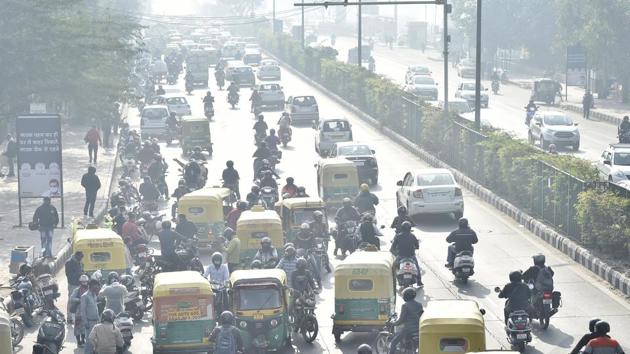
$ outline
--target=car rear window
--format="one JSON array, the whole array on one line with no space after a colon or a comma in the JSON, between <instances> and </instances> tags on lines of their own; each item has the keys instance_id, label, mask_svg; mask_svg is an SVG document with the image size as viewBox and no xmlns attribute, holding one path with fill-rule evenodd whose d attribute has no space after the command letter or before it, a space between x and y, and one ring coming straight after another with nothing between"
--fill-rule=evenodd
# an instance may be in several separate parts
<instances>
[{"instance_id":1,"label":"car rear window","mask_svg":"<svg viewBox=\"0 0 630 354\"><path fill-rule=\"evenodd\" d=\"M351 145L347 146L343 146L339 147L338 151L338 155L343 156L352 156L371 155L371 149L366 145Z\"/></svg>"},{"instance_id":2,"label":"car rear window","mask_svg":"<svg viewBox=\"0 0 630 354\"><path fill-rule=\"evenodd\" d=\"M425 174L417 176L417 186L428 186L449 185L453 185L454 181L451 175L446 173L438 173L434 174Z\"/></svg>"},{"instance_id":3,"label":"car rear window","mask_svg":"<svg viewBox=\"0 0 630 354\"><path fill-rule=\"evenodd\" d=\"M311 106L316 104L315 98L311 96L306 96L304 97L295 97L293 100L293 104L301 106Z\"/></svg>"},{"instance_id":4,"label":"car rear window","mask_svg":"<svg viewBox=\"0 0 630 354\"><path fill-rule=\"evenodd\" d=\"M349 282L349 289L352 291L371 291L373 288L373 281L370 279L351 279Z\"/></svg>"},{"instance_id":5,"label":"car rear window","mask_svg":"<svg viewBox=\"0 0 630 354\"><path fill-rule=\"evenodd\" d=\"M265 91L278 90L280 89L279 85L275 84L263 84L265 85L261 85L259 88L260 91Z\"/></svg>"},{"instance_id":6,"label":"car rear window","mask_svg":"<svg viewBox=\"0 0 630 354\"><path fill-rule=\"evenodd\" d=\"M615 152L614 155L614 165L630 166L630 153Z\"/></svg>"},{"instance_id":7,"label":"car rear window","mask_svg":"<svg viewBox=\"0 0 630 354\"><path fill-rule=\"evenodd\" d=\"M168 116L167 111L167 110L160 108L149 108L142 111L142 117L151 120L158 120L166 118Z\"/></svg>"},{"instance_id":8,"label":"car rear window","mask_svg":"<svg viewBox=\"0 0 630 354\"><path fill-rule=\"evenodd\" d=\"M172 97L166 99L167 104L175 105L178 104L187 104L187 102L185 98L183 97Z\"/></svg>"},{"instance_id":9,"label":"car rear window","mask_svg":"<svg viewBox=\"0 0 630 354\"><path fill-rule=\"evenodd\" d=\"M328 132L341 131L345 131L349 130L349 126L348 122L344 121L329 121L323 123L323 131Z\"/></svg>"}]
</instances>

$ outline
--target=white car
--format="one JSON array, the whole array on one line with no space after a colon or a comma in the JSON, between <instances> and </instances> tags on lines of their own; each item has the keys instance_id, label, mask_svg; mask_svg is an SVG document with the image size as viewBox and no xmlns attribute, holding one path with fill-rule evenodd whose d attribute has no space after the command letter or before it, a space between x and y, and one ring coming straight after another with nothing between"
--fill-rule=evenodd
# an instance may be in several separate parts
<instances>
[{"instance_id":1,"label":"white car","mask_svg":"<svg viewBox=\"0 0 630 354\"><path fill-rule=\"evenodd\" d=\"M281 80L281 73L280 66L274 61L270 62L266 61L262 61L260 65L257 70L257 76L259 80Z\"/></svg>"},{"instance_id":2,"label":"white car","mask_svg":"<svg viewBox=\"0 0 630 354\"><path fill-rule=\"evenodd\" d=\"M318 105L316 100L314 96L290 96L286 102L286 110L289 114L291 118L292 124L298 124L304 122L310 123L314 121L317 123L319 122L319 114Z\"/></svg>"},{"instance_id":3,"label":"white car","mask_svg":"<svg viewBox=\"0 0 630 354\"><path fill-rule=\"evenodd\" d=\"M428 76L420 75L415 75L410 81L405 90L410 93L416 96L421 98L435 101L438 97L438 93L437 84L432 77Z\"/></svg>"},{"instance_id":4,"label":"white car","mask_svg":"<svg viewBox=\"0 0 630 354\"><path fill-rule=\"evenodd\" d=\"M611 144L604 151L596 165L601 178L610 182L618 184L626 184L630 178L630 144Z\"/></svg>"},{"instance_id":5,"label":"white car","mask_svg":"<svg viewBox=\"0 0 630 354\"><path fill-rule=\"evenodd\" d=\"M557 111L537 111L531 120L528 133L528 141L533 144L538 141L542 150L547 150L550 144L554 144L559 147L571 145L574 151L578 151L580 144L580 134L576 124L566 113Z\"/></svg>"},{"instance_id":6,"label":"white car","mask_svg":"<svg viewBox=\"0 0 630 354\"><path fill-rule=\"evenodd\" d=\"M445 169L427 168L429 169L420 169L408 172L404 177L404 179L397 182L398 188L396 196L398 206L406 206L410 216L424 214L442 214L453 213L456 219L462 218L464 210L464 204L462 192L453 175L449 170Z\"/></svg>"},{"instance_id":7,"label":"white car","mask_svg":"<svg viewBox=\"0 0 630 354\"><path fill-rule=\"evenodd\" d=\"M170 115L170 112L167 105L147 105L142 109L141 116L141 126L140 130L142 139L153 137L158 137L158 138L166 136L167 130L167 120Z\"/></svg>"},{"instance_id":8,"label":"white car","mask_svg":"<svg viewBox=\"0 0 630 354\"><path fill-rule=\"evenodd\" d=\"M405 75L405 83L409 84L412 78L419 75L424 76L431 76L431 71L428 67L424 66L409 66Z\"/></svg>"},{"instance_id":9,"label":"white car","mask_svg":"<svg viewBox=\"0 0 630 354\"><path fill-rule=\"evenodd\" d=\"M191 108L185 97L181 96L173 96L171 97L166 97L165 103L168 107L170 112L174 112L178 116L191 115Z\"/></svg>"},{"instance_id":10,"label":"white car","mask_svg":"<svg viewBox=\"0 0 630 354\"><path fill-rule=\"evenodd\" d=\"M471 107L474 107L476 98L475 85L475 81L468 81L460 83L454 97L463 99L467 101ZM481 107L488 108L489 101L489 97L487 93L487 88L484 88L483 84L481 84L480 101Z\"/></svg>"}]
</instances>

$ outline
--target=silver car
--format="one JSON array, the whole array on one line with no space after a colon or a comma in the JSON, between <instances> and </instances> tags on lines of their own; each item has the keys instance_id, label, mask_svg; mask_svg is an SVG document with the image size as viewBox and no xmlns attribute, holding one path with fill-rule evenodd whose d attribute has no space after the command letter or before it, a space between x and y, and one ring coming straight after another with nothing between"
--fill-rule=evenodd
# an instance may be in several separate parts
<instances>
[{"instance_id":1,"label":"silver car","mask_svg":"<svg viewBox=\"0 0 630 354\"><path fill-rule=\"evenodd\" d=\"M421 98L431 100L437 100L438 94L437 83L429 76L419 75L415 75L410 81L405 90L410 93Z\"/></svg>"},{"instance_id":2,"label":"silver car","mask_svg":"<svg viewBox=\"0 0 630 354\"><path fill-rule=\"evenodd\" d=\"M174 96L172 97L166 97L165 102L168 107L170 112L174 112L178 116L191 115L191 108L185 97L179 96Z\"/></svg>"},{"instance_id":3,"label":"silver car","mask_svg":"<svg viewBox=\"0 0 630 354\"><path fill-rule=\"evenodd\" d=\"M580 134L576 124L566 113L555 111L538 111L531 120L528 133L528 139L533 144L538 140L542 149L547 150L550 144L554 144L557 146L572 146L574 151L578 151L580 144Z\"/></svg>"},{"instance_id":4,"label":"silver car","mask_svg":"<svg viewBox=\"0 0 630 354\"><path fill-rule=\"evenodd\" d=\"M464 204L462 191L451 172L446 169L429 168L410 171L405 175L403 179L397 182L396 200L398 206L406 206L410 216L425 214L444 214L453 213L456 219L462 218L464 211Z\"/></svg>"}]
</instances>

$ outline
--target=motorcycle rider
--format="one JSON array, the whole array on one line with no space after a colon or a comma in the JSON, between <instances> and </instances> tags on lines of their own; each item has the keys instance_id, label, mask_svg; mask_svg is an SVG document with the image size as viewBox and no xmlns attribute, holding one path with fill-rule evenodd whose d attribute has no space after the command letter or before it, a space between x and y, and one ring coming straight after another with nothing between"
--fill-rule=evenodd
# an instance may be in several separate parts
<instances>
[{"instance_id":1,"label":"motorcycle rider","mask_svg":"<svg viewBox=\"0 0 630 354\"><path fill-rule=\"evenodd\" d=\"M223 263L223 257L221 253L215 252L211 257L211 263L206 269L203 275L206 278L210 281L221 285L227 283L229 280L229 273L228 266Z\"/></svg>"},{"instance_id":2,"label":"motorcycle rider","mask_svg":"<svg viewBox=\"0 0 630 354\"><path fill-rule=\"evenodd\" d=\"M314 256L310 250L302 249L304 248L300 248L296 250L296 257L306 259L308 267L307 268L310 272L315 281L318 285L319 288L321 288L321 270Z\"/></svg>"},{"instance_id":3,"label":"motorcycle rider","mask_svg":"<svg viewBox=\"0 0 630 354\"><path fill-rule=\"evenodd\" d=\"M248 203L250 208L255 205L257 205L260 201L260 188L255 185L251 187L251 192L247 194L246 199Z\"/></svg>"},{"instance_id":4,"label":"motorcycle rider","mask_svg":"<svg viewBox=\"0 0 630 354\"><path fill-rule=\"evenodd\" d=\"M275 267L278 260L278 254L276 248L272 246L271 238L267 237L263 237L260 243L261 247L257 252L254 259L260 261L263 266L270 266Z\"/></svg>"},{"instance_id":5,"label":"motorcycle rider","mask_svg":"<svg viewBox=\"0 0 630 354\"><path fill-rule=\"evenodd\" d=\"M276 181L273 177L272 172L268 170L264 170L266 171L262 171L262 178L259 183L260 188L269 187L273 188L277 193L278 186Z\"/></svg>"},{"instance_id":6,"label":"motorcycle rider","mask_svg":"<svg viewBox=\"0 0 630 354\"><path fill-rule=\"evenodd\" d=\"M218 86L221 91L223 87L225 82L225 73L223 69L223 68L217 66L216 68L215 66L215 77L217 85Z\"/></svg>"},{"instance_id":7,"label":"motorcycle rider","mask_svg":"<svg viewBox=\"0 0 630 354\"><path fill-rule=\"evenodd\" d=\"M297 193L296 198L307 198L310 196L306 193L305 188L306 187L301 186L300 185L297 189Z\"/></svg>"},{"instance_id":8,"label":"motorcycle rider","mask_svg":"<svg viewBox=\"0 0 630 354\"><path fill-rule=\"evenodd\" d=\"M155 153L154 149L152 148L150 140L146 140L143 144L143 145L142 149L138 152L137 157L138 161L144 166L146 166L153 160Z\"/></svg>"},{"instance_id":9,"label":"motorcycle rider","mask_svg":"<svg viewBox=\"0 0 630 354\"><path fill-rule=\"evenodd\" d=\"M158 154L160 153L160 149L159 142L157 138L153 138L151 141L151 145L150 145L154 152L154 154Z\"/></svg>"},{"instance_id":10,"label":"motorcycle rider","mask_svg":"<svg viewBox=\"0 0 630 354\"><path fill-rule=\"evenodd\" d=\"M630 120L628 116L624 116L622 121L618 128L618 132L619 142L623 144L624 139L623 138L625 134L629 131L630 131Z\"/></svg>"},{"instance_id":11,"label":"motorcycle rider","mask_svg":"<svg viewBox=\"0 0 630 354\"><path fill-rule=\"evenodd\" d=\"M310 225L305 222L300 225L300 230L297 234L295 240L295 247L299 249L310 249L315 247L315 243L314 236L310 229Z\"/></svg>"},{"instance_id":12,"label":"motorcycle rider","mask_svg":"<svg viewBox=\"0 0 630 354\"><path fill-rule=\"evenodd\" d=\"M257 89L255 87L252 91L252 93L249 99L250 102L251 100L251 112L253 113L258 106L260 105L261 101L261 97Z\"/></svg>"},{"instance_id":13,"label":"motorcycle rider","mask_svg":"<svg viewBox=\"0 0 630 354\"><path fill-rule=\"evenodd\" d=\"M200 165L195 159L191 159L188 164L185 165L184 170L183 178L188 186L191 188L196 188L200 187L202 180L202 170Z\"/></svg>"},{"instance_id":14,"label":"motorcycle rider","mask_svg":"<svg viewBox=\"0 0 630 354\"><path fill-rule=\"evenodd\" d=\"M234 97L236 102L238 102L239 92L239 85L235 82L237 81L232 81L228 87L227 89L228 91L228 102L230 99L230 97Z\"/></svg>"},{"instance_id":15,"label":"motorcycle rider","mask_svg":"<svg viewBox=\"0 0 630 354\"><path fill-rule=\"evenodd\" d=\"M281 193L284 199L285 198L292 198L296 196L297 194L297 187L294 183L294 179L293 177L290 177L286 178L286 184L282 189Z\"/></svg>"},{"instance_id":16,"label":"motorcycle rider","mask_svg":"<svg viewBox=\"0 0 630 354\"><path fill-rule=\"evenodd\" d=\"M329 240L329 234L328 230L327 225L324 221L323 217L324 215L321 211L317 210L313 212L313 221L310 222L309 227L310 231L313 233L314 238L319 239L323 239L326 244Z\"/></svg>"},{"instance_id":17,"label":"motorcycle rider","mask_svg":"<svg viewBox=\"0 0 630 354\"><path fill-rule=\"evenodd\" d=\"M285 130L288 130L289 136L291 139L292 133L292 131L290 126L291 124L291 120L290 116L288 112L283 112L280 118L277 123L279 127L278 131L278 135L282 136Z\"/></svg>"},{"instance_id":18,"label":"motorcycle rider","mask_svg":"<svg viewBox=\"0 0 630 354\"><path fill-rule=\"evenodd\" d=\"M280 178L278 174L275 172L270 163L268 159L263 159L261 163L261 164L256 172L256 177L260 179L264 177L265 173L268 172L273 176L276 178Z\"/></svg>"},{"instance_id":19,"label":"motorcycle rider","mask_svg":"<svg viewBox=\"0 0 630 354\"><path fill-rule=\"evenodd\" d=\"M264 120L264 116L261 114L257 116L257 120L254 125L252 129L255 130L255 142L263 141L263 136L264 138L267 134L268 126ZM266 147L270 149L269 145Z\"/></svg>"},{"instance_id":20,"label":"motorcycle rider","mask_svg":"<svg viewBox=\"0 0 630 354\"><path fill-rule=\"evenodd\" d=\"M166 92L165 91L162 85L159 85L158 88L155 93L157 93L155 94L159 96L161 95L165 95Z\"/></svg>"},{"instance_id":21,"label":"motorcycle rider","mask_svg":"<svg viewBox=\"0 0 630 354\"><path fill-rule=\"evenodd\" d=\"M291 278L292 289L297 294L293 297L296 299L305 295L311 291L316 291L318 288L313 279L313 275L308 268L308 263L306 259L301 257L297 259L295 271L292 273Z\"/></svg>"},{"instance_id":22,"label":"motorcycle rider","mask_svg":"<svg viewBox=\"0 0 630 354\"><path fill-rule=\"evenodd\" d=\"M191 192L191 189L186 185L186 181L184 179L180 179L178 182L178 186L173 192L172 197L176 198L176 202L174 204L173 202L171 213L172 219L175 219L176 212L177 206L177 202L185 195Z\"/></svg>"},{"instance_id":23,"label":"motorcycle rider","mask_svg":"<svg viewBox=\"0 0 630 354\"><path fill-rule=\"evenodd\" d=\"M124 285L120 284L119 280L119 276L117 272L113 271L108 274L108 285L104 286L99 292L99 296L106 298L106 303L105 308L113 311L115 316L124 311L124 300L127 295L128 291Z\"/></svg>"},{"instance_id":24,"label":"motorcycle rider","mask_svg":"<svg viewBox=\"0 0 630 354\"><path fill-rule=\"evenodd\" d=\"M204 111L208 106L213 108L214 98L211 93L211 91L207 91L207 92L202 101L204 104Z\"/></svg>"},{"instance_id":25,"label":"motorcycle rider","mask_svg":"<svg viewBox=\"0 0 630 354\"><path fill-rule=\"evenodd\" d=\"M399 343L410 336L418 333L419 329L419 320L423 313L423 307L419 302L415 300L416 296L416 290L411 287L403 289L402 296L404 301L405 301L401 308L401 315L396 321L392 322L393 327L403 325L403 328L397 332L392 338L389 348L389 354L393 354L397 353L397 347Z\"/></svg>"},{"instance_id":26,"label":"motorcycle rider","mask_svg":"<svg viewBox=\"0 0 630 354\"><path fill-rule=\"evenodd\" d=\"M378 197L369 191L369 187L366 183L360 184L360 190L359 194L355 197L354 204L360 214L368 212L375 216L375 206L379 204L379 200Z\"/></svg>"},{"instance_id":27,"label":"motorcycle rider","mask_svg":"<svg viewBox=\"0 0 630 354\"><path fill-rule=\"evenodd\" d=\"M228 214L226 218L226 226L231 229L235 231L237 223L243 211L247 210L248 206L248 203L243 201L238 201L240 202L237 202L236 208L232 209Z\"/></svg>"},{"instance_id":28,"label":"motorcycle rider","mask_svg":"<svg viewBox=\"0 0 630 354\"><path fill-rule=\"evenodd\" d=\"M195 148L194 146L193 152L190 156L189 159L192 160L202 161L206 161L206 158L202 151L201 147L200 146L196 146Z\"/></svg>"},{"instance_id":29,"label":"motorcycle rider","mask_svg":"<svg viewBox=\"0 0 630 354\"><path fill-rule=\"evenodd\" d=\"M418 274L417 286L422 289L423 285L421 274L420 267L416 257L416 250L419 249L419 243L415 235L411 232L412 228L412 224L407 221L401 223L400 232L396 234L389 251L396 256L395 263L395 269L398 269L400 260L404 258L412 259L415 264Z\"/></svg>"},{"instance_id":30,"label":"motorcycle rider","mask_svg":"<svg viewBox=\"0 0 630 354\"><path fill-rule=\"evenodd\" d=\"M223 183L224 187L230 188L235 194L238 200L240 198L239 183L240 177L237 170L234 169L234 163L231 159L226 162L226 168L223 170L222 175Z\"/></svg>"},{"instance_id":31,"label":"motorcycle rider","mask_svg":"<svg viewBox=\"0 0 630 354\"><path fill-rule=\"evenodd\" d=\"M197 226L192 222L188 220L185 214L179 214L177 224L175 230L176 232L189 239L191 239L197 234L198 230Z\"/></svg>"},{"instance_id":32,"label":"motorcycle rider","mask_svg":"<svg viewBox=\"0 0 630 354\"><path fill-rule=\"evenodd\" d=\"M587 354L624 354L624 352L617 340L612 339L608 334L610 331L610 324L605 321L598 321L595 325L595 331L596 337L589 341L585 348L584 353Z\"/></svg>"},{"instance_id":33,"label":"motorcycle rider","mask_svg":"<svg viewBox=\"0 0 630 354\"><path fill-rule=\"evenodd\" d=\"M595 331L595 326L597 322L601 321L602 320L598 318L594 318L589 321L589 333L586 334L582 336L582 337L575 346L573 350L569 353L572 354L580 354L582 350L592 339L597 338L597 334Z\"/></svg>"},{"instance_id":34,"label":"motorcycle rider","mask_svg":"<svg viewBox=\"0 0 630 354\"><path fill-rule=\"evenodd\" d=\"M139 187L139 193L142 197L142 200L148 202L156 202L159 198L161 194L157 187L152 181L151 177L145 175L143 182Z\"/></svg>"},{"instance_id":35,"label":"motorcycle rider","mask_svg":"<svg viewBox=\"0 0 630 354\"><path fill-rule=\"evenodd\" d=\"M405 206L400 206L397 211L398 215L394 218L390 227L390 228L395 229L395 233L399 233L400 232L400 228L403 222L407 221L411 223L412 227L416 225L408 214L407 209Z\"/></svg>"},{"instance_id":36,"label":"motorcycle rider","mask_svg":"<svg viewBox=\"0 0 630 354\"><path fill-rule=\"evenodd\" d=\"M125 197L125 199L131 199L140 200L140 195L137 188L126 179L121 179L118 184L119 184L119 190Z\"/></svg>"},{"instance_id":37,"label":"motorcycle rider","mask_svg":"<svg viewBox=\"0 0 630 354\"><path fill-rule=\"evenodd\" d=\"M163 188L168 188L166 182L164 181L165 175L165 169L162 156L159 154L155 154L153 160L149 166L147 171L147 175L151 178L151 181L155 183L159 183L165 187ZM168 190L167 189L164 193L165 200L169 198Z\"/></svg>"},{"instance_id":38,"label":"motorcycle rider","mask_svg":"<svg viewBox=\"0 0 630 354\"><path fill-rule=\"evenodd\" d=\"M507 299L504 309L504 316L505 324L507 325L510 313L521 310L531 313L529 300L531 295L529 287L524 283L522 281L522 273L519 271L512 271L509 275L510 283L506 284L500 292L499 291L498 297Z\"/></svg>"},{"instance_id":39,"label":"motorcycle rider","mask_svg":"<svg viewBox=\"0 0 630 354\"><path fill-rule=\"evenodd\" d=\"M114 354L119 352L118 350L124 346L124 340L121 332L114 324L114 320L116 316L113 310L106 309L101 315L101 322L93 327L92 331L89 334L88 339L94 352L98 354Z\"/></svg>"},{"instance_id":40,"label":"motorcycle rider","mask_svg":"<svg viewBox=\"0 0 630 354\"><path fill-rule=\"evenodd\" d=\"M178 129L178 123L177 116L175 112L171 112L167 120L167 125L169 132L174 133L176 133L173 135L177 135Z\"/></svg>"},{"instance_id":41,"label":"motorcycle rider","mask_svg":"<svg viewBox=\"0 0 630 354\"><path fill-rule=\"evenodd\" d=\"M127 221L123 224L122 231L122 239L130 239L132 245L145 244L148 242L144 238L142 233L136 222L137 217L135 213L129 213Z\"/></svg>"},{"instance_id":42,"label":"motorcycle rider","mask_svg":"<svg viewBox=\"0 0 630 354\"><path fill-rule=\"evenodd\" d=\"M171 221L163 221L162 224L162 230L158 234L158 236L160 243L161 254L164 259L175 265L178 265L179 261L178 257L175 251L176 247L176 243L185 239L183 236L171 229Z\"/></svg>"},{"instance_id":43,"label":"motorcycle rider","mask_svg":"<svg viewBox=\"0 0 630 354\"><path fill-rule=\"evenodd\" d=\"M185 75L184 80L185 78L185 82L186 90L191 89L191 92L194 85L194 80L193 75L191 70L188 70Z\"/></svg>"},{"instance_id":44,"label":"motorcycle rider","mask_svg":"<svg viewBox=\"0 0 630 354\"><path fill-rule=\"evenodd\" d=\"M294 246L288 245L285 248L285 252L283 257L281 258L276 267L277 269L281 269L285 271L288 281L289 288L293 288L292 279L292 275L296 268L297 259L296 254L296 250Z\"/></svg>"},{"instance_id":45,"label":"motorcycle rider","mask_svg":"<svg viewBox=\"0 0 630 354\"><path fill-rule=\"evenodd\" d=\"M534 100L532 99L530 99L528 104L524 107L526 111L526 119L525 124L528 125L529 125L530 121L533 116L533 114L528 113L531 111L535 113L536 112L538 108L534 102Z\"/></svg>"},{"instance_id":46,"label":"motorcycle rider","mask_svg":"<svg viewBox=\"0 0 630 354\"><path fill-rule=\"evenodd\" d=\"M533 299L532 303L540 297L544 291L553 291L553 279L554 271L549 267L545 265L546 257L540 253L532 257L534 265L529 268L522 274L522 278L525 283L534 285L534 290L533 294L535 299Z\"/></svg>"},{"instance_id":47,"label":"motorcycle rider","mask_svg":"<svg viewBox=\"0 0 630 354\"><path fill-rule=\"evenodd\" d=\"M376 236L376 231L373 222L373 218L371 214L368 213L363 215L361 223L359 227L359 232L361 236L361 242L369 243L369 244L373 245L380 250L380 240Z\"/></svg>"},{"instance_id":48,"label":"motorcycle rider","mask_svg":"<svg viewBox=\"0 0 630 354\"><path fill-rule=\"evenodd\" d=\"M219 321L221 325L214 328L209 337L209 341L215 344L213 353L218 354L232 354L241 353L243 350L243 341L238 328L233 325L234 321L234 315L229 311L225 311L221 313Z\"/></svg>"},{"instance_id":49,"label":"motorcycle rider","mask_svg":"<svg viewBox=\"0 0 630 354\"><path fill-rule=\"evenodd\" d=\"M340 231L341 227L345 222L350 221L354 221L358 222L360 219L360 215L356 208L352 205L352 201L348 198L344 198L342 203L342 207L337 212L335 216L335 221L338 226L338 230ZM334 254L336 257L341 241L341 236L339 232L336 238Z\"/></svg>"},{"instance_id":50,"label":"motorcycle rider","mask_svg":"<svg viewBox=\"0 0 630 354\"><path fill-rule=\"evenodd\" d=\"M473 253L474 249L472 245L478 243L478 238L476 234L469 226L468 220L465 218L460 218L458 222L458 229L451 232L445 241L452 244L448 246L447 262L444 267L452 268L457 254L463 251L469 251Z\"/></svg>"},{"instance_id":51,"label":"motorcycle rider","mask_svg":"<svg viewBox=\"0 0 630 354\"><path fill-rule=\"evenodd\" d=\"M267 147L265 143L266 142L260 142L258 145L257 149L252 156L254 158L257 160L261 160L262 165L263 164L269 164L269 160L267 159L271 158L271 152ZM258 167L258 169L254 172L258 172L258 170L262 167Z\"/></svg>"},{"instance_id":52,"label":"motorcycle rider","mask_svg":"<svg viewBox=\"0 0 630 354\"><path fill-rule=\"evenodd\" d=\"M264 140L264 141L266 145L269 149L274 151L278 151L278 147L281 143L281 142L278 136L276 136L276 132L273 128L269 130L269 134Z\"/></svg>"}]
</instances>

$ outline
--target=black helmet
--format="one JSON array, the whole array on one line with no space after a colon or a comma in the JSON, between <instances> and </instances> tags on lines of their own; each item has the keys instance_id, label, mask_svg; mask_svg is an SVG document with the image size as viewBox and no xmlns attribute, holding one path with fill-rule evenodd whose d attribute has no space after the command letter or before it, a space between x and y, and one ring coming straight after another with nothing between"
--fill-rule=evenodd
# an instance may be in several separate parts
<instances>
[{"instance_id":1,"label":"black helmet","mask_svg":"<svg viewBox=\"0 0 630 354\"><path fill-rule=\"evenodd\" d=\"M294 183L294 179L293 177L289 177L286 179L286 183L288 184L292 184Z\"/></svg>"},{"instance_id":2,"label":"black helmet","mask_svg":"<svg viewBox=\"0 0 630 354\"><path fill-rule=\"evenodd\" d=\"M308 264L306 260L307 259L302 258L298 258L296 262L296 269L300 270L304 270L306 269Z\"/></svg>"},{"instance_id":3,"label":"black helmet","mask_svg":"<svg viewBox=\"0 0 630 354\"><path fill-rule=\"evenodd\" d=\"M305 187L301 186L300 185L297 189L298 193L305 193Z\"/></svg>"},{"instance_id":4,"label":"black helmet","mask_svg":"<svg viewBox=\"0 0 630 354\"><path fill-rule=\"evenodd\" d=\"M108 283L110 284L115 281L118 281L119 279L119 274L117 272L113 271L108 274Z\"/></svg>"},{"instance_id":5,"label":"black helmet","mask_svg":"<svg viewBox=\"0 0 630 354\"><path fill-rule=\"evenodd\" d=\"M412 227L412 226L411 222L407 221L404 221L401 225L401 230L407 232L411 231Z\"/></svg>"},{"instance_id":6,"label":"black helmet","mask_svg":"<svg viewBox=\"0 0 630 354\"><path fill-rule=\"evenodd\" d=\"M235 233L233 229L229 227L226 227L223 232L223 236L227 238L228 237L233 236Z\"/></svg>"},{"instance_id":7,"label":"black helmet","mask_svg":"<svg viewBox=\"0 0 630 354\"><path fill-rule=\"evenodd\" d=\"M595 333L598 335L604 335L610 332L610 326L608 322L604 321L598 321L595 325Z\"/></svg>"},{"instance_id":8,"label":"black helmet","mask_svg":"<svg viewBox=\"0 0 630 354\"><path fill-rule=\"evenodd\" d=\"M115 315L114 311L110 309L105 309L101 315L101 322L108 322L113 323L114 321Z\"/></svg>"},{"instance_id":9,"label":"black helmet","mask_svg":"<svg viewBox=\"0 0 630 354\"><path fill-rule=\"evenodd\" d=\"M225 325L232 324L234 320L234 316L232 312L228 311L225 311L221 313L219 322L223 325Z\"/></svg>"},{"instance_id":10,"label":"black helmet","mask_svg":"<svg viewBox=\"0 0 630 354\"><path fill-rule=\"evenodd\" d=\"M416 295L416 290L412 287L408 287L404 289L402 293L403 300L407 302L412 300L415 299Z\"/></svg>"},{"instance_id":11,"label":"black helmet","mask_svg":"<svg viewBox=\"0 0 630 354\"><path fill-rule=\"evenodd\" d=\"M226 166L229 168L232 168L234 164L235 163L231 160L229 160L226 162Z\"/></svg>"},{"instance_id":12,"label":"black helmet","mask_svg":"<svg viewBox=\"0 0 630 354\"><path fill-rule=\"evenodd\" d=\"M260 260L256 259L251 262L250 267L252 269L262 269L262 264Z\"/></svg>"},{"instance_id":13,"label":"black helmet","mask_svg":"<svg viewBox=\"0 0 630 354\"><path fill-rule=\"evenodd\" d=\"M522 280L522 275L521 271L511 271L509 275L510 282L521 282Z\"/></svg>"},{"instance_id":14,"label":"black helmet","mask_svg":"<svg viewBox=\"0 0 630 354\"><path fill-rule=\"evenodd\" d=\"M257 186L255 185L251 187L251 191L255 193L260 191L260 188Z\"/></svg>"},{"instance_id":15,"label":"black helmet","mask_svg":"<svg viewBox=\"0 0 630 354\"><path fill-rule=\"evenodd\" d=\"M397 210L398 215L401 216L407 215L407 208L404 206L400 206Z\"/></svg>"},{"instance_id":16,"label":"black helmet","mask_svg":"<svg viewBox=\"0 0 630 354\"><path fill-rule=\"evenodd\" d=\"M125 274L120 277L120 281L123 285L128 286L129 286L133 285L134 281L133 277L132 276L128 274Z\"/></svg>"},{"instance_id":17,"label":"black helmet","mask_svg":"<svg viewBox=\"0 0 630 354\"><path fill-rule=\"evenodd\" d=\"M357 354L372 354L373 352L372 348L370 345L366 344L362 344L358 347L357 348Z\"/></svg>"},{"instance_id":18,"label":"black helmet","mask_svg":"<svg viewBox=\"0 0 630 354\"><path fill-rule=\"evenodd\" d=\"M544 255L542 254L539 254L532 256L534 264L537 266L544 266L546 259Z\"/></svg>"},{"instance_id":19,"label":"black helmet","mask_svg":"<svg viewBox=\"0 0 630 354\"><path fill-rule=\"evenodd\" d=\"M178 182L178 186L185 186L186 182L184 179L180 179Z\"/></svg>"},{"instance_id":20,"label":"black helmet","mask_svg":"<svg viewBox=\"0 0 630 354\"><path fill-rule=\"evenodd\" d=\"M458 220L458 224L460 228L468 228L469 224L467 219L465 218L461 218Z\"/></svg>"},{"instance_id":21,"label":"black helmet","mask_svg":"<svg viewBox=\"0 0 630 354\"><path fill-rule=\"evenodd\" d=\"M237 204L237 209L242 210L240 211L246 210L248 205L247 203L243 201L239 201Z\"/></svg>"},{"instance_id":22,"label":"black helmet","mask_svg":"<svg viewBox=\"0 0 630 354\"><path fill-rule=\"evenodd\" d=\"M162 225L161 223L163 229L171 229L171 222L167 220L163 222L162 221Z\"/></svg>"},{"instance_id":23,"label":"black helmet","mask_svg":"<svg viewBox=\"0 0 630 354\"><path fill-rule=\"evenodd\" d=\"M276 130L272 128L273 129L270 129L269 133L271 134L269 135L274 135L276 131L274 131Z\"/></svg>"},{"instance_id":24,"label":"black helmet","mask_svg":"<svg viewBox=\"0 0 630 354\"><path fill-rule=\"evenodd\" d=\"M595 325L602 320L598 318L594 318L589 321L589 332L594 333L595 331Z\"/></svg>"},{"instance_id":25,"label":"black helmet","mask_svg":"<svg viewBox=\"0 0 630 354\"><path fill-rule=\"evenodd\" d=\"M623 119L623 121L627 121L625 122L629 121L629 117L628 116L624 116Z\"/></svg>"}]
</instances>

